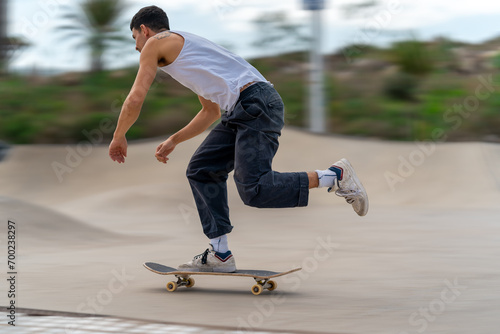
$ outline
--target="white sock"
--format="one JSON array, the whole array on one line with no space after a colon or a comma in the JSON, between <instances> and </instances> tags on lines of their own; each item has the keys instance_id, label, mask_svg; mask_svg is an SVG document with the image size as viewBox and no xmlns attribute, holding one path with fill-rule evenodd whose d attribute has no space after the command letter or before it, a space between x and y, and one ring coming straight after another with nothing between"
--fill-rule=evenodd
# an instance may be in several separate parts
<instances>
[{"instance_id":1,"label":"white sock","mask_svg":"<svg viewBox=\"0 0 500 334\"><path fill-rule=\"evenodd\" d=\"M325 169L327 170L316 170L317 175L318 173L319 184L318 188L329 187L333 187L334 184L337 178L337 176L335 172L329 169Z\"/></svg>"},{"instance_id":2,"label":"white sock","mask_svg":"<svg viewBox=\"0 0 500 334\"><path fill-rule=\"evenodd\" d=\"M215 251L221 253L225 253L229 251L228 244L227 235L223 235L217 238L211 239L210 240L210 244L213 246L214 250Z\"/></svg>"}]
</instances>

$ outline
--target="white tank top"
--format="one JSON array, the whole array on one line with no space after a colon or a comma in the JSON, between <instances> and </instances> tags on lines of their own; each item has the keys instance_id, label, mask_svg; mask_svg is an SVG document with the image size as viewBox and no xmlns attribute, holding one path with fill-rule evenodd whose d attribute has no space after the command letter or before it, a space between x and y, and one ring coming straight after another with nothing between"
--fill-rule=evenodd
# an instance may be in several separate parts
<instances>
[{"instance_id":1,"label":"white tank top","mask_svg":"<svg viewBox=\"0 0 500 334\"><path fill-rule=\"evenodd\" d=\"M159 68L180 83L190 89L195 93L218 104L220 108L227 111L231 111L234 107L240 95L240 88L251 82L267 82L267 80L251 65L241 57L214 43L204 38L190 33L177 31L170 31L184 37L184 45L178 57L170 64Z\"/></svg>"}]
</instances>

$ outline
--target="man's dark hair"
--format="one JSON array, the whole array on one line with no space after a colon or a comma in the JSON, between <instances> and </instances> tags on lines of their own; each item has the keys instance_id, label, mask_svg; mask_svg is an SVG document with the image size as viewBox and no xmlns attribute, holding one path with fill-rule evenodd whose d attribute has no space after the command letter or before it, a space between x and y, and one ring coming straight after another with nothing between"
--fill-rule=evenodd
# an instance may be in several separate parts
<instances>
[{"instance_id":1,"label":"man's dark hair","mask_svg":"<svg viewBox=\"0 0 500 334\"><path fill-rule=\"evenodd\" d=\"M140 31L140 26L143 24L154 31L158 32L164 29L170 30L168 18L165 12L160 8L156 6L149 6L143 8L136 13L132 19L130 26L130 30L135 29Z\"/></svg>"}]
</instances>

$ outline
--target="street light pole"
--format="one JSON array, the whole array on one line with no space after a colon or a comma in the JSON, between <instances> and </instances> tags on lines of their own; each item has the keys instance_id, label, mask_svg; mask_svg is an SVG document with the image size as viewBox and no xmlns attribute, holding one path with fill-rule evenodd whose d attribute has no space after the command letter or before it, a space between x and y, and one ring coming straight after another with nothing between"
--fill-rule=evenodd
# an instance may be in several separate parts
<instances>
[{"instance_id":1,"label":"street light pole","mask_svg":"<svg viewBox=\"0 0 500 334\"><path fill-rule=\"evenodd\" d=\"M323 61L321 52L322 42L322 14L321 10L324 9L325 4L325 0L304 0L304 4L305 8L311 11L311 22L312 32L310 56L309 81L309 127L311 132L318 133L326 133L325 119L324 96L323 67Z\"/></svg>"}]
</instances>

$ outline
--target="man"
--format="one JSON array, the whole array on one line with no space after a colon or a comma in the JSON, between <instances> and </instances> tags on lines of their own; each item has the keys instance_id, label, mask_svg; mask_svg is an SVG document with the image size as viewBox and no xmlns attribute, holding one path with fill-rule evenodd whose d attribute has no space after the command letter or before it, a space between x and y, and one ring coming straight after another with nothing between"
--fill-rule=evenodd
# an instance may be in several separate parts
<instances>
[{"instance_id":1,"label":"man","mask_svg":"<svg viewBox=\"0 0 500 334\"><path fill-rule=\"evenodd\" d=\"M163 10L155 6L149 6L141 9L132 19L130 26L137 49L141 54L138 74L131 90L123 105L113 139L109 148L109 154L112 160L123 163L127 154L126 133L137 119L148 90L154 78L158 67L198 95L202 108L189 124L171 136L157 147L155 155L159 162L167 163L169 154L182 142L199 135L221 117L221 122L212 130L194 154L187 169L187 175L198 210L204 233L210 240L211 248L196 256L191 261L180 266L179 270L230 272L236 271L235 259L228 247L227 236L233 228L229 219L226 182L229 173L234 170L234 179L241 198L246 205L262 208L277 208L307 206L309 189L323 187L345 198L359 216L364 216L368 210L368 198L351 165L346 159L342 159L327 169L310 172L282 173L272 171L271 164L278 147L278 141L284 122L284 106L280 96L270 83L252 66L242 58L205 39L190 33L170 30L168 18ZM221 108L227 112L221 115Z\"/></svg>"}]
</instances>

